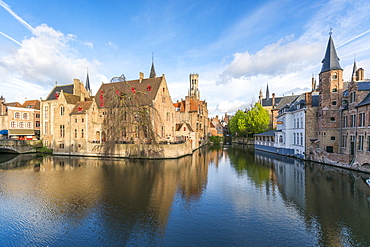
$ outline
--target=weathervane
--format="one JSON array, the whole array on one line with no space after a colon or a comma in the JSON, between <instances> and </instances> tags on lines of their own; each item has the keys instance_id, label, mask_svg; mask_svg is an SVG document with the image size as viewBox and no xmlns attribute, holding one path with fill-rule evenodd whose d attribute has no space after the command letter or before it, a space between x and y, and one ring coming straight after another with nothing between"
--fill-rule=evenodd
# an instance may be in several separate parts
<instances>
[{"instance_id":1,"label":"weathervane","mask_svg":"<svg viewBox=\"0 0 370 247\"><path fill-rule=\"evenodd\" d=\"M329 36L330 35L331 37L332 33L332 28L330 28Z\"/></svg>"}]
</instances>

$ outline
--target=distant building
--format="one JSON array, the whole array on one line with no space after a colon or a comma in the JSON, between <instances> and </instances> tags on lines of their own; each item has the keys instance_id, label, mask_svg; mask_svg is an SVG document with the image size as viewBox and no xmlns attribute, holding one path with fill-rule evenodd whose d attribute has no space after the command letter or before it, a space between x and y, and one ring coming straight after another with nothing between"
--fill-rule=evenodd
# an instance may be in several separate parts
<instances>
[{"instance_id":1,"label":"distant building","mask_svg":"<svg viewBox=\"0 0 370 247\"><path fill-rule=\"evenodd\" d=\"M31 100L25 101L22 105L18 102L6 103L5 98L1 95L0 102L0 138L5 138L23 140L35 140L39 139L40 135L40 100Z\"/></svg>"}]
</instances>

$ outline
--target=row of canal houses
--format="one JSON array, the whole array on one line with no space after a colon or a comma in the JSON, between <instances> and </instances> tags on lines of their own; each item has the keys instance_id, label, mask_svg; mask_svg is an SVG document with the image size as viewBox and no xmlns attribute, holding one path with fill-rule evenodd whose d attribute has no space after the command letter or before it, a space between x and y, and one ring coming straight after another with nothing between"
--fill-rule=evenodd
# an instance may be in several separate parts
<instances>
[{"instance_id":1,"label":"row of canal houses","mask_svg":"<svg viewBox=\"0 0 370 247\"><path fill-rule=\"evenodd\" d=\"M322 64L322 68L319 74L319 84L316 88L316 81L312 78L312 90L303 94L281 97L277 103L268 109L276 127L272 130L255 135L255 149L325 163L351 167L356 167L361 170L370 170L370 79L365 79L363 68L356 68L358 63L354 62L351 80L345 83L343 79L343 70L340 65L332 37L330 35L325 55Z\"/></svg>"}]
</instances>

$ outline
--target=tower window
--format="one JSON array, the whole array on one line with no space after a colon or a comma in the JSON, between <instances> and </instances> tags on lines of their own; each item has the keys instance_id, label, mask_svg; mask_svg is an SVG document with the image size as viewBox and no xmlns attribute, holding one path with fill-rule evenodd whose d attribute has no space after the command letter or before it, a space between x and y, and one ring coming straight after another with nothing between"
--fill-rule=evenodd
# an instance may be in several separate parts
<instances>
[{"instance_id":1,"label":"tower window","mask_svg":"<svg viewBox=\"0 0 370 247\"><path fill-rule=\"evenodd\" d=\"M333 89L332 87L332 92L337 92L337 88L335 86Z\"/></svg>"},{"instance_id":2,"label":"tower window","mask_svg":"<svg viewBox=\"0 0 370 247\"><path fill-rule=\"evenodd\" d=\"M337 73L335 73L332 75L332 79L337 79L338 78Z\"/></svg>"},{"instance_id":3,"label":"tower window","mask_svg":"<svg viewBox=\"0 0 370 247\"><path fill-rule=\"evenodd\" d=\"M336 101L332 101L332 105L334 106L338 104L337 103Z\"/></svg>"}]
</instances>

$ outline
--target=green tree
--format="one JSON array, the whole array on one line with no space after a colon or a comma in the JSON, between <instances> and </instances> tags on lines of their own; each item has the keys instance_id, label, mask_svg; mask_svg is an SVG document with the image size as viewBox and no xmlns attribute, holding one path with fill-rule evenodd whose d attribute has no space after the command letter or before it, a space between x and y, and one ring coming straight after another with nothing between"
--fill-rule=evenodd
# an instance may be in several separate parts
<instances>
[{"instance_id":1,"label":"green tree","mask_svg":"<svg viewBox=\"0 0 370 247\"><path fill-rule=\"evenodd\" d=\"M246 112L246 124L247 128L246 130L247 134L255 134L263 132L267 130L269 125L270 119L268 111L262 107L259 103L256 103L253 108Z\"/></svg>"},{"instance_id":2,"label":"green tree","mask_svg":"<svg viewBox=\"0 0 370 247\"><path fill-rule=\"evenodd\" d=\"M263 132L267 130L270 120L269 114L267 110L262 107L259 103L256 103L253 108L252 108L245 113L239 109L234 116L230 119L229 124L229 128L231 132L234 136L244 137L255 134Z\"/></svg>"},{"instance_id":3,"label":"green tree","mask_svg":"<svg viewBox=\"0 0 370 247\"><path fill-rule=\"evenodd\" d=\"M246 122L246 113L240 110L239 109L231 119L230 118L229 124L229 128L232 134L236 136L242 137L246 136L247 123Z\"/></svg>"}]
</instances>

